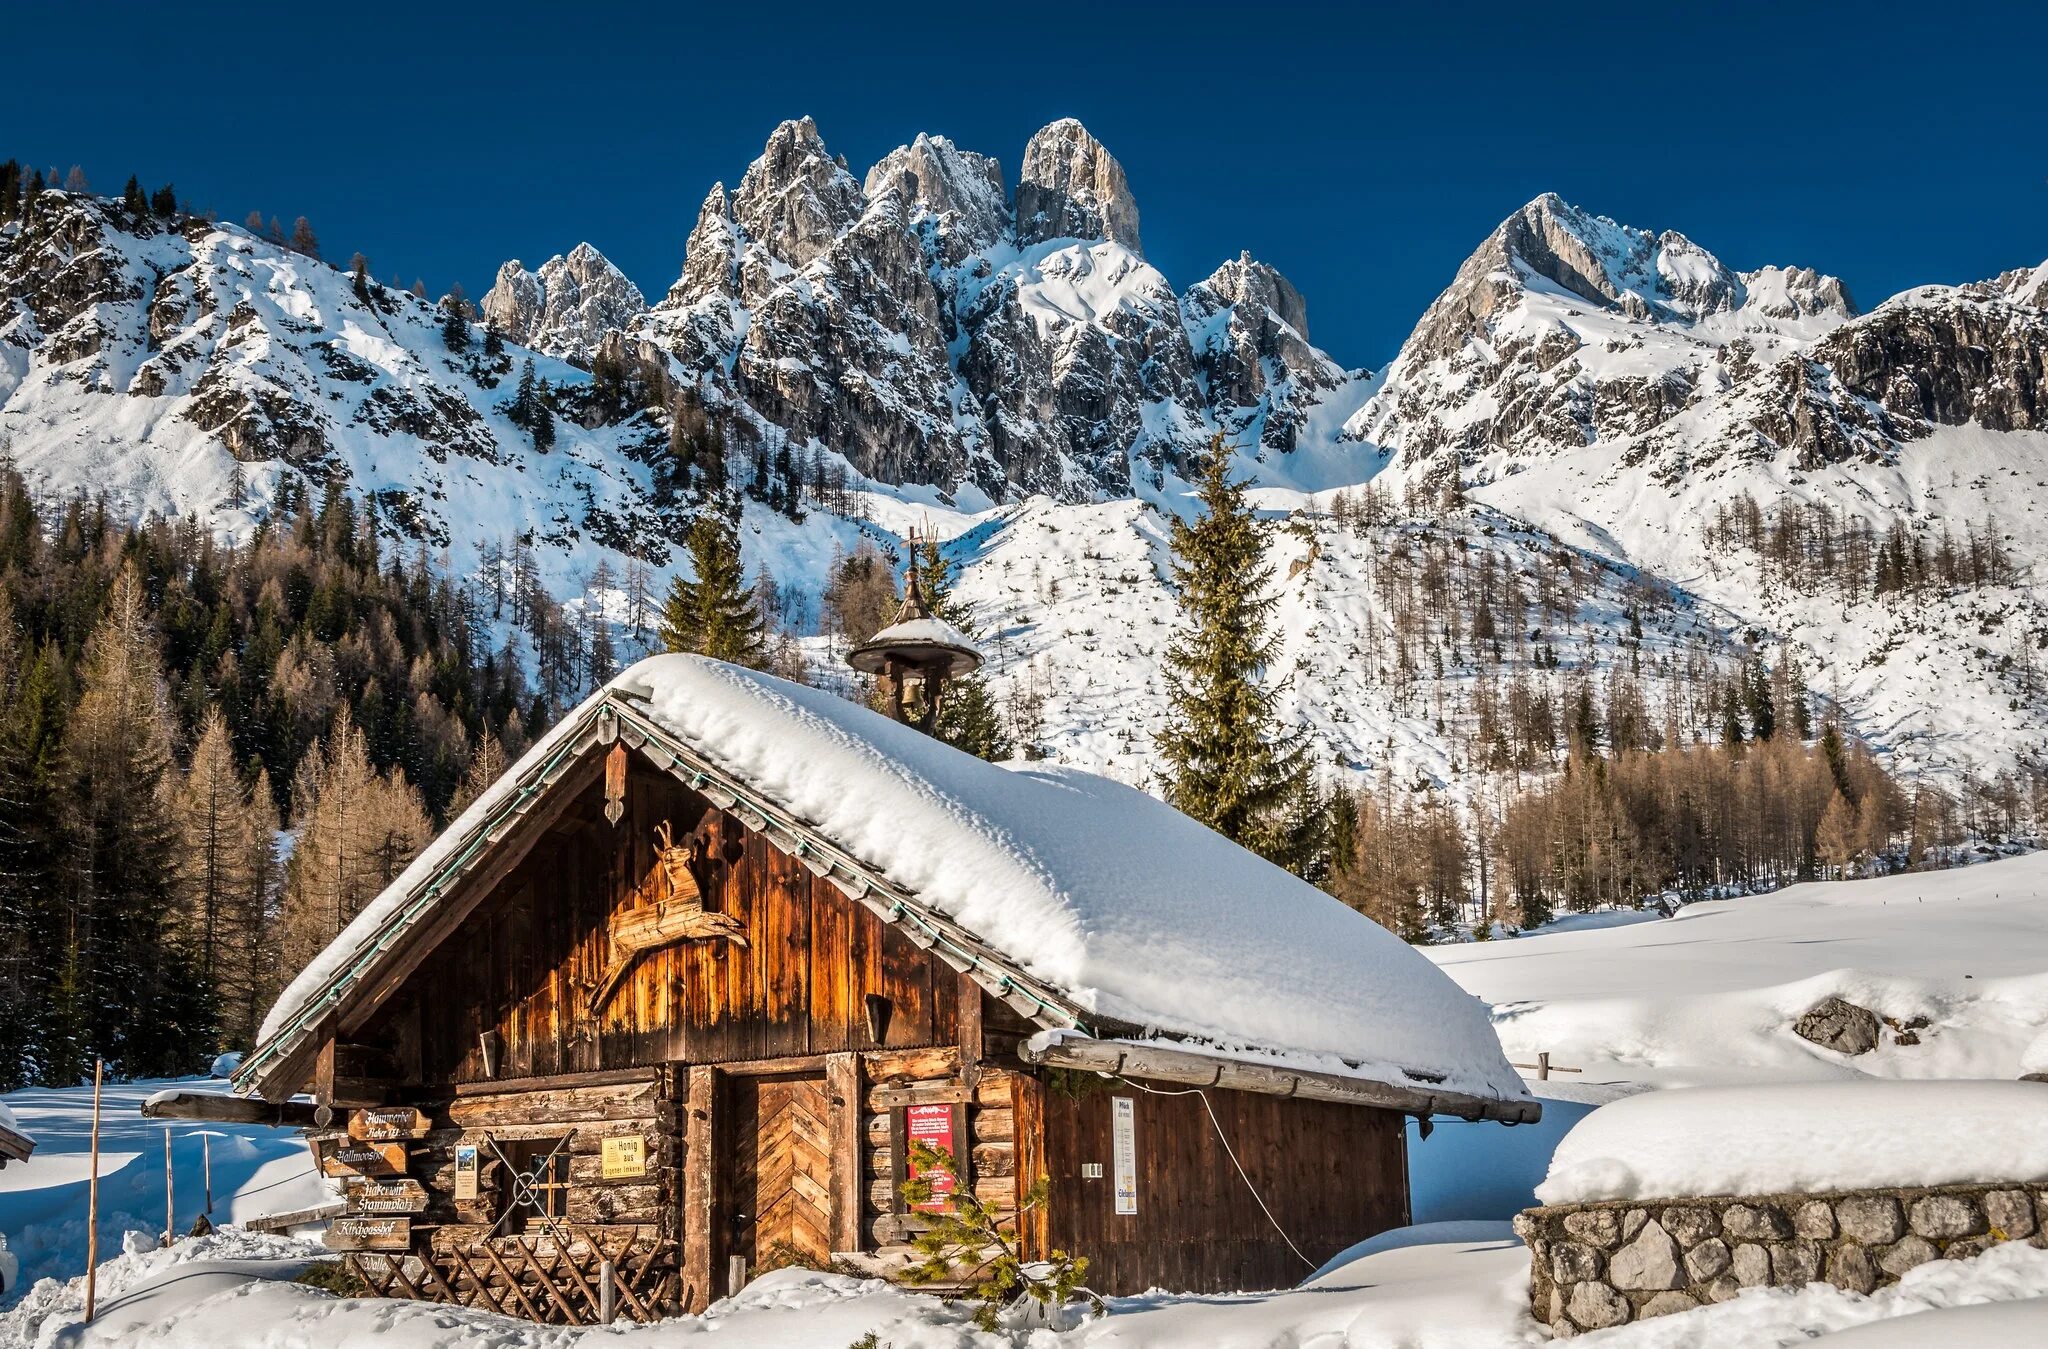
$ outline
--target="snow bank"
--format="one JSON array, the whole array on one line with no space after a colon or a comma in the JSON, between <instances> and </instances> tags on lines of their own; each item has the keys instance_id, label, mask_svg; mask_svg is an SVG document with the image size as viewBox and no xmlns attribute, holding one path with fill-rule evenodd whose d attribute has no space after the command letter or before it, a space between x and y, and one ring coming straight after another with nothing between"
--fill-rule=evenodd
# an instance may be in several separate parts
<instances>
[{"instance_id":1,"label":"snow bank","mask_svg":"<svg viewBox=\"0 0 2048 1349\"><path fill-rule=\"evenodd\" d=\"M1597 1109L1564 1137L1535 1196L1545 1204L1625 1199L1808 1192L2048 1179L2048 1084L1998 1081L1900 1082L1870 1081L1670 1090L1632 1096Z\"/></svg>"},{"instance_id":2,"label":"snow bank","mask_svg":"<svg viewBox=\"0 0 2048 1349\"><path fill-rule=\"evenodd\" d=\"M1855 881L1801 884L1770 894L1690 904L1670 919L1544 933L1510 940L1424 948L1423 952L1463 986L1493 1004L1496 1029L1511 1058L1525 1063L1547 1050L1555 1064L1583 1069L1569 1080L1689 1087L1755 1082L1879 1078L2014 1078L2048 1057L2048 851L1968 867ZM1831 994L1902 1023L1925 1020L1915 1037L1884 1035L1877 1049L1851 1058L1823 1049L1792 1033L1798 1016Z\"/></svg>"},{"instance_id":3,"label":"snow bank","mask_svg":"<svg viewBox=\"0 0 2048 1349\"><path fill-rule=\"evenodd\" d=\"M470 1309L396 1301L341 1299L283 1280L305 1261L287 1248L265 1262L229 1237L128 1256L102 1267L102 1317L91 1329L79 1325L77 1287L44 1286L38 1299L0 1315L0 1349L150 1345L154 1349L269 1349L307 1345L429 1349L654 1349L701 1343L724 1349L844 1349L868 1336L897 1349L1515 1349L1555 1343L1526 1313L1527 1253L1514 1241L1440 1231L1435 1242L1391 1241L1294 1290L1185 1298L1159 1293L1111 1300L1109 1315L1062 1331L1014 1327L990 1335L971 1328L964 1308L873 1281L791 1269L769 1274L701 1316L676 1318L653 1326L547 1327ZM1802 1289L1755 1289L1727 1302L1597 1333L1582 1342L1609 1349L1782 1349L1865 1324L1922 1338L1843 1338L1859 1345L2035 1344L2039 1310L2027 1301L2048 1295L2048 1252L2010 1243L1971 1260L1935 1262L1910 1271L1900 1283L1866 1298L1817 1283Z\"/></svg>"},{"instance_id":4,"label":"snow bank","mask_svg":"<svg viewBox=\"0 0 2048 1349\"><path fill-rule=\"evenodd\" d=\"M1041 765L990 765L832 694L696 656L664 655L642 661L613 680L610 691L638 705L692 749L879 875L963 925L1091 1014L1202 1039L1215 1046L1334 1056L1361 1077L1412 1085L1411 1068L1452 1093L1521 1100L1527 1092L1502 1053L1484 1008L1403 942L1323 893L1139 791L1087 772ZM387 889L289 987L264 1024L268 1041L369 947L404 904L511 795L521 774L553 757L587 714L588 705L562 722Z\"/></svg>"}]
</instances>

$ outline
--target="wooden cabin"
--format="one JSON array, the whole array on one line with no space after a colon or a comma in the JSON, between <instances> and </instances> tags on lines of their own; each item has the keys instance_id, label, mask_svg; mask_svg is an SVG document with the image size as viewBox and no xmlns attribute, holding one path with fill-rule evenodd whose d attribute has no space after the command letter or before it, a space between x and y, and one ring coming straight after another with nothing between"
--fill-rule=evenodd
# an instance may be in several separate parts
<instances>
[{"instance_id":1,"label":"wooden cabin","mask_svg":"<svg viewBox=\"0 0 2048 1349\"><path fill-rule=\"evenodd\" d=\"M1026 1255L1059 1246L1087 1256L1100 1293L1289 1286L1349 1243L1409 1221L1404 1115L1534 1121L1539 1108L1503 1059L1482 1007L1401 942L1341 905L1138 792L1085 772L983 763L830 694L692 656L661 656L634 666L557 726L362 914L284 994L236 1079L243 1106L307 1124L322 1169L346 1183L349 1211L328 1233L378 1291L567 1322L697 1311L765 1269L796 1263L890 1273L928 1217L903 1201L913 1138L943 1147L957 1162L951 1183L1005 1210L1040 1175L1051 1199L1018 1224Z\"/></svg>"},{"instance_id":2,"label":"wooden cabin","mask_svg":"<svg viewBox=\"0 0 2048 1349\"><path fill-rule=\"evenodd\" d=\"M0 1169L4 1169L9 1162L26 1163L34 1149L34 1141L21 1131L11 1114L7 1113L4 1106L0 1106Z\"/></svg>"}]
</instances>

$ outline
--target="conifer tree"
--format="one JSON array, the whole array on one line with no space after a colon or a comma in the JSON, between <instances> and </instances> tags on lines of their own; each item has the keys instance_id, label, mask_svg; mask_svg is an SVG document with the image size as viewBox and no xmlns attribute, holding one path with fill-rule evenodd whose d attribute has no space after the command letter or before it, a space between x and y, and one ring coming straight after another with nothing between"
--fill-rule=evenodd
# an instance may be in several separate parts
<instances>
[{"instance_id":1,"label":"conifer tree","mask_svg":"<svg viewBox=\"0 0 2048 1349\"><path fill-rule=\"evenodd\" d=\"M449 806L449 816L451 820L465 811L502 775L508 765L508 757L502 744L495 735L486 733L474 752L467 770Z\"/></svg>"},{"instance_id":2,"label":"conifer tree","mask_svg":"<svg viewBox=\"0 0 2048 1349\"><path fill-rule=\"evenodd\" d=\"M358 300L367 306L371 303L371 294L367 258L360 252L356 252L351 258L351 273L353 290Z\"/></svg>"},{"instance_id":3,"label":"conifer tree","mask_svg":"<svg viewBox=\"0 0 2048 1349\"><path fill-rule=\"evenodd\" d=\"M150 209L160 218L169 219L177 214L178 204L174 186L167 183L152 193L149 201Z\"/></svg>"},{"instance_id":4,"label":"conifer tree","mask_svg":"<svg viewBox=\"0 0 2048 1349\"><path fill-rule=\"evenodd\" d=\"M192 949L172 925L175 831L165 792L171 759L167 694L140 576L131 563L120 573L83 657L80 700L67 724L62 775L72 891L67 940L61 953L61 1014L68 1025L67 1043L52 1048L59 1079L84 1072L94 1057L105 1057L124 1075L147 1076L189 1071L214 1040L213 993L200 979Z\"/></svg>"},{"instance_id":5,"label":"conifer tree","mask_svg":"<svg viewBox=\"0 0 2048 1349\"><path fill-rule=\"evenodd\" d=\"M441 325L444 341L450 351L462 352L467 350L470 340L470 330L467 311L467 303L460 285L455 284L441 302L443 314Z\"/></svg>"},{"instance_id":6,"label":"conifer tree","mask_svg":"<svg viewBox=\"0 0 2048 1349\"><path fill-rule=\"evenodd\" d=\"M1290 870L1304 871L1312 867L1320 825L1302 741L1279 728L1274 693L1262 683L1275 646L1270 624L1274 605L1266 546L1243 484L1230 478L1230 450L1219 435L1201 459L1197 493L1205 510L1193 523L1176 520L1172 528L1173 574L1182 619L1166 655L1169 720L1155 745L1166 766L1166 799L1183 813Z\"/></svg>"},{"instance_id":7,"label":"conifer tree","mask_svg":"<svg viewBox=\"0 0 2048 1349\"><path fill-rule=\"evenodd\" d=\"M268 982L263 953L269 944L268 911L276 870L276 814L266 781L257 792L244 782L223 714L217 707L208 709L189 770L176 792L177 853L182 944L195 953L200 975L220 999L220 1049L246 1047L253 1042Z\"/></svg>"},{"instance_id":8,"label":"conifer tree","mask_svg":"<svg viewBox=\"0 0 2048 1349\"><path fill-rule=\"evenodd\" d=\"M483 343L483 353L486 358L494 360L504 354L504 343L503 338L494 323L486 322Z\"/></svg>"},{"instance_id":9,"label":"conifer tree","mask_svg":"<svg viewBox=\"0 0 2048 1349\"><path fill-rule=\"evenodd\" d=\"M678 571L663 609L660 636L670 651L699 653L721 660L759 668L764 656L763 624L746 581L739 548L722 525L708 517L698 517L685 538L696 579L687 579Z\"/></svg>"},{"instance_id":10,"label":"conifer tree","mask_svg":"<svg viewBox=\"0 0 2048 1349\"><path fill-rule=\"evenodd\" d=\"M264 231L264 219L261 211L252 209L245 218L243 223L246 230L253 235L261 236ZM131 179L131 185L135 181Z\"/></svg>"},{"instance_id":11,"label":"conifer tree","mask_svg":"<svg viewBox=\"0 0 2048 1349\"><path fill-rule=\"evenodd\" d=\"M18 160L10 159L0 164L0 224L15 219L20 212L20 196L22 188L22 175Z\"/></svg>"},{"instance_id":12,"label":"conifer tree","mask_svg":"<svg viewBox=\"0 0 2048 1349\"><path fill-rule=\"evenodd\" d=\"M320 256L317 238L307 218L303 215L295 219L290 238L290 246L292 250L310 258L316 259Z\"/></svg>"},{"instance_id":13,"label":"conifer tree","mask_svg":"<svg viewBox=\"0 0 2048 1349\"><path fill-rule=\"evenodd\" d=\"M74 164L70 169L65 180L65 190L70 193L83 194L89 193L90 189L87 177L81 166Z\"/></svg>"},{"instance_id":14,"label":"conifer tree","mask_svg":"<svg viewBox=\"0 0 2048 1349\"><path fill-rule=\"evenodd\" d=\"M149 213L150 204L136 176L131 175L125 186L123 194L123 208L132 217L139 218Z\"/></svg>"}]
</instances>

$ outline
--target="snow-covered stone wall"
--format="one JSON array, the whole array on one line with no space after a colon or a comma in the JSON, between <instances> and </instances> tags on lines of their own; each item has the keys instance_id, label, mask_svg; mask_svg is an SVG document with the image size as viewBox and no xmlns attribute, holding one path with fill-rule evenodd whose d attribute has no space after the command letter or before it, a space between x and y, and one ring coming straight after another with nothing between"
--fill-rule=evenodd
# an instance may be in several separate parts
<instances>
[{"instance_id":1,"label":"snow-covered stone wall","mask_svg":"<svg viewBox=\"0 0 2048 1349\"><path fill-rule=\"evenodd\" d=\"M1530 1294L1533 1315L1562 1336L1601 1329L1727 1300L1752 1287L1798 1288L1819 1280L1861 1295L1895 1282L1910 1269L1939 1259L1963 1260L2009 1240L2048 1247L2048 1186L2036 1183L1871 1189L1830 1193L1588 1202L1534 1207L1517 1216L1514 1227L1531 1252Z\"/></svg>"}]
</instances>

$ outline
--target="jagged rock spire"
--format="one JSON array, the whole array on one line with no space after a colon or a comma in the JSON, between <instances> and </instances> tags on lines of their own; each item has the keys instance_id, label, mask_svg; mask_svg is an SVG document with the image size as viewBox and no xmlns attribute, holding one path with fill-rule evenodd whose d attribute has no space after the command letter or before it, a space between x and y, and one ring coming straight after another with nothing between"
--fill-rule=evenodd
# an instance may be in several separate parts
<instances>
[{"instance_id":1,"label":"jagged rock spire","mask_svg":"<svg viewBox=\"0 0 2048 1349\"><path fill-rule=\"evenodd\" d=\"M1021 245L1068 237L1112 240L1142 254L1138 210L1120 163L1074 118L1054 121L1033 136L1025 151L1017 195L1017 233Z\"/></svg>"}]
</instances>

